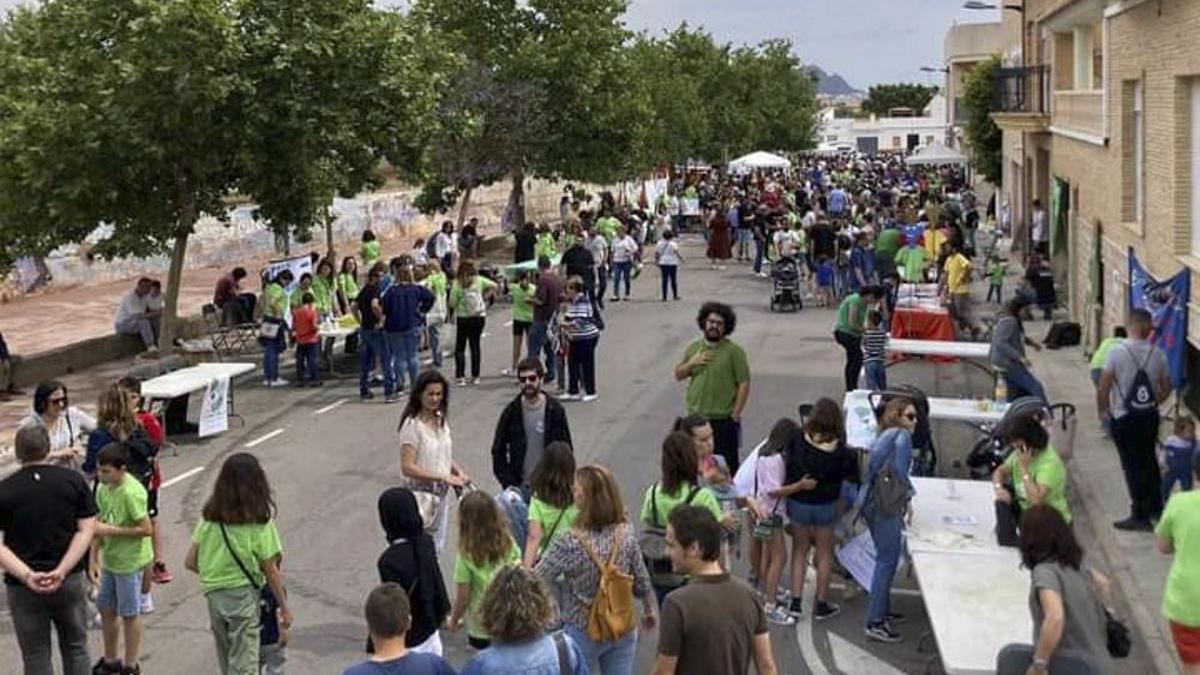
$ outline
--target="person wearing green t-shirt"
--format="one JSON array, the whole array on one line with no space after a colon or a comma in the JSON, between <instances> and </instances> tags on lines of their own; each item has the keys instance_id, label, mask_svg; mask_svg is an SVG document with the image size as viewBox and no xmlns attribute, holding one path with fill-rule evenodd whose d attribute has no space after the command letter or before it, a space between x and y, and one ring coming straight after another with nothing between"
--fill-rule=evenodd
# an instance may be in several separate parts
<instances>
[{"instance_id":1,"label":"person wearing green t-shirt","mask_svg":"<svg viewBox=\"0 0 1200 675\"><path fill-rule=\"evenodd\" d=\"M312 281L311 292L314 297L314 306L321 321L328 321L341 314L336 302L335 293L337 282L332 261L323 258L318 264L316 273Z\"/></svg>"},{"instance_id":2,"label":"person wearing green t-shirt","mask_svg":"<svg viewBox=\"0 0 1200 675\"><path fill-rule=\"evenodd\" d=\"M1200 660L1200 593L1200 491L1179 491L1171 496L1155 529L1158 550L1165 555L1173 555L1173 560L1167 577L1161 613L1170 621L1173 638L1181 660L1193 673ZM1200 452L1193 459L1193 472L1196 480L1200 482Z\"/></svg>"},{"instance_id":3,"label":"person wearing green t-shirt","mask_svg":"<svg viewBox=\"0 0 1200 675\"><path fill-rule=\"evenodd\" d=\"M568 533L579 516L579 511L574 502L573 488L576 468L573 450L568 442L554 441L546 445L529 475L529 485L531 496L527 518L528 524L523 559L526 566L532 569L555 539ZM535 415L542 413L539 409L534 411Z\"/></svg>"},{"instance_id":4,"label":"person wearing green t-shirt","mask_svg":"<svg viewBox=\"0 0 1200 675\"><path fill-rule=\"evenodd\" d=\"M284 386L288 383L279 376L279 357L285 346L286 332L285 320L290 309L289 299L285 288L292 284L294 276L290 270L284 269L264 289L264 324L272 324L277 326L275 337L267 337L260 334L259 341L263 348L263 360L264 384L269 387Z\"/></svg>"},{"instance_id":5,"label":"person wearing green t-shirt","mask_svg":"<svg viewBox=\"0 0 1200 675\"><path fill-rule=\"evenodd\" d=\"M435 298L434 305L426 315L426 328L428 336L428 342L434 368L439 369L443 366L443 360L440 342L440 335L443 325L447 319L448 280L440 262L432 259L429 264L429 272L422 281L423 285L431 291Z\"/></svg>"},{"instance_id":6,"label":"person wearing green t-shirt","mask_svg":"<svg viewBox=\"0 0 1200 675\"><path fill-rule=\"evenodd\" d=\"M895 256L895 263L899 274L902 280L908 283L921 283L924 278L924 272L929 263L929 254L925 248L917 245L916 241L912 240L903 248L898 251Z\"/></svg>"},{"instance_id":7,"label":"person wearing green t-shirt","mask_svg":"<svg viewBox=\"0 0 1200 675\"><path fill-rule=\"evenodd\" d=\"M552 233L547 225L544 224L538 227L538 232L535 243L535 259L545 256L552 259L558 257L558 251L557 244Z\"/></svg>"},{"instance_id":8,"label":"person wearing green t-shirt","mask_svg":"<svg viewBox=\"0 0 1200 675\"><path fill-rule=\"evenodd\" d=\"M602 235L610 247L621 225L620 220L611 214L606 213L595 222L595 230Z\"/></svg>"},{"instance_id":9,"label":"person wearing green t-shirt","mask_svg":"<svg viewBox=\"0 0 1200 675\"><path fill-rule=\"evenodd\" d=\"M127 473L128 451L123 444L111 443L100 450L97 458L99 486L96 491L97 519L92 546L92 557L89 573L93 586L99 589L96 604L101 616L104 639L103 672L140 672L138 663L142 631L140 616L142 570L153 561L151 538L152 525L148 512L147 491L137 479ZM122 631L124 635L124 660L118 658L118 639Z\"/></svg>"},{"instance_id":10,"label":"person wearing green t-shirt","mask_svg":"<svg viewBox=\"0 0 1200 675\"><path fill-rule=\"evenodd\" d=\"M465 360L467 345L470 345L472 359L471 368L473 384L479 384L482 354L481 349L481 337L485 326L487 305L494 297L496 283L477 274L475 264L470 260L460 262L456 279L450 291L449 306L456 320L455 367L455 376L460 387L467 384L465 377Z\"/></svg>"},{"instance_id":11,"label":"person wearing green t-shirt","mask_svg":"<svg viewBox=\"0 0 1200 675\"><path fill-rule=\"evenodd\" d=\"M357 297L359 289L357 260L352 256L347 256L342 260L341 270L336 278L335 289L340 307L344 314L351 314L354 301Z\"/></svg>"},{"instance_id":12,"label":"person wearing green t-shirt","mask_svg":"<svg viewBox=\"0 0 1200 675\"><path fill-rule=\"evenodd\" d=\"M466 624L469 645L478 650L486 649L490 644L490 637L482 626L478 612L482 599L497 571L507 565L521 562L521 552L511 535L499 506L493 498L480 490L466 494L459 505L459 549L454 566L453 579L457 587L449 628L452 633Z\"/></svg>"},{"instance_id":13,"label":"person wearing green t-shirt","mask_svg":"<svg viewBox=\"0 0 1200 675\"><path fill-rule=\"evenodd\" d=\"M222 464L210 497L203 506L200 523L196 526L185 560L185 568L198 575L207 604L217 655L216 669L223 673L259 673L260 588L267 586L278 604L277 615L281 639L292 624L292 616L280 569L282 546L274 518L275 505L267 478L257 459L249 453L239 452L231 455Z\"/></svg>"},{"instance_id":14,"label":"person wearing green t-shirt","mask_svg":"<svg viewBox=\"0 0 1200 675\"><path fill-rule=\"evenodd\" d=\"M901 246L901 234L899 228L892 226L881 229L875 240L875 260L880 279L890 276L896 270L896 255Z\"/></svg>"},{"instance_id":15,"label":"person wearing green t-shirt","mask_svg":"<svg viewBox=\"0 0 1200 675\"><path fill-rule=\"evenodd\" d=\"M743 348L729 338L736 326L736 315L730 306L716 301L702 304L696 320L703 336L689 345L674 371L676 381L688 380L685 399L688 414L703 417L709 421L714 433L714 450L725 458L731 474L735 474L740 461L741 421L748 397L750 385L750 375L747 357Z\"/></svg>"},{"instance_id":16,"label":"person wearing green t-shirt","mask_svg":"<svg viewBox=\"0 0 1200 675\"><path fill-rule=\"evenodd\" d=\"M1090 372L1093 383L1098 386L1105 365L1112 350L1124 342L1128 336L1128 332L1124 326L1116 326L1113 331L1113 336L1103 340L1094 352L1090 361Z\"/></svg>"},{"instance_id":17,"label":"person wearing green t-shirt","mask_svg":"<svg viewBox=\"0 0 1200 675\"><path fill-rule=\"evenodd\" d=\"M834 333L835 340L846 352L846 364L843 372L846 392L855 391L863 363L863 358L861 340L868 312L882 298L882 292L877 286L867 285L843 299L839 307Z\"/></svg>"},{"instance_id":18,"label":"person wearing green t-shirt","mask_svg":"<svg viewBox=\"0 0 1200 675\"><path fill-rule=\"evenodd\" d=\"M1065 465L1055 449L1049 443L1048 434L1039 421L1030 415L1014 420L1006 438L1012 450L1007 460L994 471L992 478L997 502L1013 506L1012 520L997 523L997 533L1002 541L1016 539L1016 523L1020 520L1020 513L1034 505L1045 504L1057 510L1069 525L1072 521L1072 515L1068 506L1066 490L1067 476Z\"/></svg>"},{"instance_id":19,"label":"person wearing green t-shirt","mask_svg":"<svg viewBox=\"0 0 1200 675\"><path fill-rule=\"evenodd\" d=\"M382 255L381 244L376 238L375 234L371 230L367 229L362 233L362 241L360 249L360 256L362 260L364 269L369 272L380 260Z\"/></svg>"},{"instance_id":20,"label":"person wearing green t-shirt","mask_svg":"<svg viewBox=\"0 0 1200 675\"><path fill-rule=\"evenodd\" d=\"M989 289L985 301L991 302L994 294L997 304L1002 302L1003 281L1008 269L1007 263L997 255L993 254L989 260L987 267L987 272L989 279Z\"/></svg>"},{"instance_id":21,"label":"person wearing green t-shirt","mask_svg":"<svg viewBox=\"0 0 1200 675\"><path fill-rule=\"evenodd\" d=\"M523 341L533 323L533 306L529 301L536 289L530 282L529 272L524 270L519 273L517 282L509 288L512 300L512 349L511 368L503 370L505 375L515 375L518 363L521 357Z\"/></svg>"}]
</instances>

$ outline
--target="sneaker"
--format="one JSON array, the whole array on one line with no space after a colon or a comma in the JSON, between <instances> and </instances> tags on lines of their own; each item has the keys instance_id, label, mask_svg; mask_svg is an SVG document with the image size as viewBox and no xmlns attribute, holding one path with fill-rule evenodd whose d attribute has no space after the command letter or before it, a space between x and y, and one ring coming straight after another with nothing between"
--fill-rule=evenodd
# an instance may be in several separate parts
<instances>
[{"instance_id":1,"label":"sneaker","mask_svg":"<svg viewBox=\"0 0 1200 675\"><path fill-rule=\"evenodd\" d=\"M618 302L622 299L618 296L615 296L611 298L612 303L613 302Z\"/></svg>"},{"instance_id":2,"label":"sneaker","mask_svg":"<svg viewBox=\"0 0 1200 675\"><path fill-rule=\"evenodd\" d=\"M140 664L136 664L124 667L119 671L120 675L141 675Z\"/></svg>"},{"instance_id":3,"label":"sneaker","mask_svg":"<svg viewBox=\"0 0 1200 675\"><path fill-rule=\"evenodd\" d=\"M865 634L867 638L878 642L891 643L898 643L902 641L902 637L894 631L890 624L889 625L886 621L878 624L867 625L865 629Z\"/></svg>"},{"instance_id":4,"label":"sneaker","mask_svg":"<svg viewBox=\"0 0 1200 675\"><path fill-rule=\"evenodd\" d=\"M558 397L560 401L578 401L582 400L582 396L579 394L574 394L568 393L562 395Z\"/></svg>"},{"instance_id":5,"label":"sneaker","mask_svg":"<svg viewBox=\"0 0 1200 675\"><path fill-rule=\"evenodd\" d=\"M155 609L152 594L148 593L145 593L140 595L139 612L141 614L149 614L153 613Z\"/></svg>"},{"instance_id":6,"label":"sneaker","mask_svg":"<svg viewBox=\"0 0 1200 675\"><path fill-rule=\"evenodd\" d=\"M312 380L307 383L307 387L315 388L324 386L324 381L320 380Z\"/></svg>"},{"instance_id":7,"label":"sneaker","mask_svg":"<svg viewBox=\"0 0 1200 675\"><path fill-rule=\"evenodd\" d=\"M267 379L263 379L262 383L264 387L270 387L271 385L271 381Z\"/></svg>"},{"instance_id":8,"label":"sneaker","mask_svg":"<svg viewBox=\"0 0 1200 675\"><path fill-rule=\"evenodd\" d=\"M368 391L364 392L361 392L359 397L361 401L366 401L371 400L376 396L372 392Z\"/></svg>"},{"instance_id":9,"label":"sneaker","mask_svg":"<svg viewBox=\"0 0 1200 675\"><path fill-rule=\"evenodd\" d=\"M91 671L92 675L118 675L123 669L123 665L120 660L114 661L106 661L102 656L93 667Z\"/></svg>"},{"instance_id":10,"label":"sneaker","mask_svg":"<svg viewBox=\"0 0 1200 675\"><path fill-rule=\"evenodd\" d=\"M384 402L389 404L399 402L401 399L401 395L397 393L385 395Z\"/></svg>"},{"instance_id":11,"label":"sneaker","mask_svg":"<svg viewBox=\"0 0 1200 675\"><path fill-rule=\"evenodd\" d=\"M890 625L898 625L903 623L908 619L904 614L896 613L888 613L886 621Z\"/></svg>"},{"instance_id":12,"label":"sneaker","mask_svg":"<svg viewBox=\"0 0 1200 675\"><path fill-rule=\"evenodd\" d=\"M278 388L285 387L289 384L287 380L281 378L277 378L269 383L268 386L272 388Z\"/></svg>"},{"instance_id":13,"label":"sneaker","mask_svg":"<svg viewBox=\"0 0 1200 675\"><path fill-rule=\"evenodd\" d=\"M771 604L764 607L767 620L773 624L787 626L792 626L796 624L797 618L781 605Z\"/></svg>"},{"instance_id":14,"label":"sneaker","mask_svg":"<svg viewBox=\"0 0 1200 675\"><path fill-rule=\"evenodd\" d=\"M517 374L515 368L506 368L501 371L502 376L514 376Z\"/></svg>"},{"instance_id":15,"label":"sneaker","mask_svg":"<svg viewBox=\"0 0 1200 675\"><path fill-rule=\"evenodd\" d=\"M776 594L776 603L784 605L789 605L791 598L791 594L789 590L785 588L778 588Z\"/></svg>"},{"instance_id":16,"label":"sneaker","mask_svg":"<svg viewBox=\"0 0 1200 675\"><path fill-rule=\"evenodd\" d=\"M1149 532L1153 530L1153 526L1148 519L1135 518L1131 516L1125 520L1114 522L1113 527L1119 530L1141 532Z\"/></svg>"},{"instance_id":17,"label":"sneaker","mask_svg":"<svg viewBox=\"0 0 1200 675\"><path fill-rule=\"evenodd\" d=\"M473 385L478 385L482 382L480 377L476 377L472 378L471 383Z\"/></svg>"},{"instance_id":18,"label":"sneaker","mask_svg":"<svg viewBox=\"0 0 1200 675\"><path fill-rule=\"evenodd\" d=\"M793 617L799 619L802 615L802 602L800 598L792 598L787 611Z\"/></svg>"},{"instance_id":19,"label":"sneaker","mask_svg":"<svg viewBox=\"0 0 1200 675\"><path fill-rule=\"evenodd\" d=\"M371 376L369 381L371 385L379 386L384 384L384 379L382 375L375 374Z\"/></svg>"},{"instance_id":20,"label":"sneaker","mask_svg":"<svg viewBox=\"0 0 1200 675\"><path fill-rule=\"evenodd\" d=\"M598 395L594 394L589 394L582 396L582 402L590 402L594 401L598 399Z\"/></svg>"},{"instance_id":21,"label":"sneaker","mask_svg":"<svg viewBox=\"0 0 1200 675\"><path fill-rule=\"evenodd\" d=\"M457 386L461 387L465 387L467 384L467 380L464 378L458 378L456 382Z\"/></svg>"},{"instance_id":22,"label":"sneaker","mask_svg":"<svg viewBox=\"0 0 1200 675\"><path fill-rule=\"evenodd\" d=\"M831 618L837 615L841 610L838 605L824 601L818 601L814 609L814 618L819 621Z\"/></svg>"},{"instance_id":23,"label":"sneaker","mask_svg":"<svg viewBox=\"0 0 1200 675\"><path fill-rule=\"evenodd\" d=\"M158 584L168 584L173 580L173 576L169 571L163 561L158 561L153 564L152 573L154 582Z\"/></svg>"}]
</instances>

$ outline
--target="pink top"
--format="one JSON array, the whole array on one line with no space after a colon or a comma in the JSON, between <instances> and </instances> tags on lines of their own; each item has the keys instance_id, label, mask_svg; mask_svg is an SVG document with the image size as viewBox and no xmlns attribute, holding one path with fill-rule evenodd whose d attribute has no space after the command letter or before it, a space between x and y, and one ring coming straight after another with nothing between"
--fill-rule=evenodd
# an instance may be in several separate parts
<instances>
[{"instance_id":1,"label":"pink top","mask_svg":"<svg viewBox=\"0 0 1200 675\"><path fill-rule=\"evenodd\" d=\"M768 496L769 492L776 490L783 486L786 474L785 457L783 452L767 456L760 456L756 462L755 471L756 483L754 496L764 507L770 513L784 513L784 507L778 503L783 499Z\"/></svg>"}]
</instances>

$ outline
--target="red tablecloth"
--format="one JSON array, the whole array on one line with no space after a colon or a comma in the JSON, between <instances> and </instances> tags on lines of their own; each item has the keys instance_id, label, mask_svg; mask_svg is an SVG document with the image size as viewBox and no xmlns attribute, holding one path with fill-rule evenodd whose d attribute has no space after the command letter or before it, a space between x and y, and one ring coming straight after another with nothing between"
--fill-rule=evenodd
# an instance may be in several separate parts
<instances>
[{"instance_id":1,"label":"red tablecloth","mask_svg":"<svg viewBox=\"0 0 1200 675\"><path fill-rule=\"evenodd\" d=\"M892 316L890 327L890 332L893 337L913 339L955 341L955 333L948 312L944 310L937 311L903 308L896 308Z\"/></svg>"}]
</instances>

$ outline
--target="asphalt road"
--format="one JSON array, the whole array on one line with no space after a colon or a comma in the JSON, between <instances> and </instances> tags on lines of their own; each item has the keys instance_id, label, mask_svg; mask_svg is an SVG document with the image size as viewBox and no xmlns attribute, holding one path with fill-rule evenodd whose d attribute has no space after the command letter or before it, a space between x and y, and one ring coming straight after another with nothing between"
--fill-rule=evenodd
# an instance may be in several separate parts
<instances>
[{"instance_id":1,"label":"asphalt road","mask_svg":"<svg viewBox=\"0 0 1200 675\"><path fill-rule=\"evenodd\" d=\"M399 460L395 434L401 406L358 402L355 377L314 390L264 390L254 378L237 383L237 406L246 423L210 440L183 439L178 456L163 459L167 484L161 498L168 561L176 581L155 589L157 612L147 617L142 672L160 675L215 673L206 606L196 580L181 565L189 538L222 460L230 453L248 448L260 457L275 488L284 548L284 569L296 622L285 668L292 673L336 673L364 657L365 627L360 611L367 592L376 582L375 560L385 544L374 506L379 492L398 482ZM734 305L739 319L734 337L751 356L752 388L744 423L746 452L783 416L794 416L797 404L828 396L841 400L843 352L832 340L833 311L811 309L790 315L768 311L769 281L754 278L745 264L732 263L720 271L707 267L699 240L687 240L683 250L689 261L680 271L682 301L663 303L657 297L658 272L651 267L635 282L632 302L610 303L597 357L599 401L567 404L579 463L598 462L613 468L621 484L628 509L636 514L643 492L658 474L660 443L673 418L682 411L682 389L671 373L686 344L698 335L694 314L703 300L718 299ZM902 576L893 606L910 617L902 629L906 641L893 646L867 642L862 632L866 595L839 586L832 595L844 607L841 615L818 625L806 615L794 629L772 628L772 640L781 673L921 673L936 650L931 639L918 651L919 637L929 629L913 579ZM452 389L449 405L455 455L481 487L494 492L489 452L494 425L504 404L517 393L515 382L498 374L508 363L510 344L507 308L497 307L488 318L482 385ZM990 385L979 373L959 365L906 363L889 370L892 383L906 381L943 396L986 394ZM956 474L952 462L970 446L971 432L961 426L941 425L935 429L946 472ZM0 670L11 673L18 649L5 611L0 631ZM443 635L449 660L459 668L471 657L464 635ZM656 643L655 634L642 635L636 672L648 672ZM453 534L441 561L448 581L456 548ZM99 631L94 631L93 654L99 653ZM811 578L804 607L811 609Z\"/></svg>"}]
</instances>

